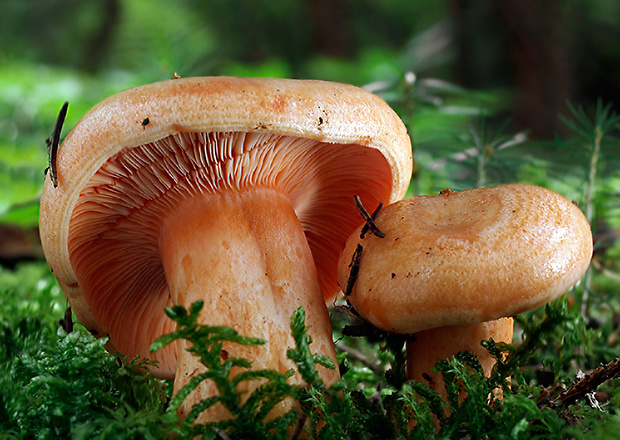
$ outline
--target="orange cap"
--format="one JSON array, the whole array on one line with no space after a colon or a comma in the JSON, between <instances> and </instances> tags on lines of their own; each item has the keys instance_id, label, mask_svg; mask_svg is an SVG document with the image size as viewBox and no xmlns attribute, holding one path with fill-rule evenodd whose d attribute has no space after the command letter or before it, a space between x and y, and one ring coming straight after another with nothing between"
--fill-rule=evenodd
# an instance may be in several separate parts
<instances>
[{"instance_id":1,"label":"orange cap","mask_svg":"<svg viewBox=\"0 0 620 440\"><path fill-rule=\"evenodd\" d=\"M376 327L389 331L407 334L440 327L489 321L538 308L565 292L579 281L588 268L592 253L592 238L589 224L577 206L560 195L541 187L517 184L455 192L447 191L435 196L412 197L389 205L380 212L375 222L386 238L369 235L361 241L359 237L360 226L349 238L339 261L339 281L341 286L346 286L353 253L359 243L363 246L357 278L349 301L356 310Z\"/></svg>"}]
</instances>

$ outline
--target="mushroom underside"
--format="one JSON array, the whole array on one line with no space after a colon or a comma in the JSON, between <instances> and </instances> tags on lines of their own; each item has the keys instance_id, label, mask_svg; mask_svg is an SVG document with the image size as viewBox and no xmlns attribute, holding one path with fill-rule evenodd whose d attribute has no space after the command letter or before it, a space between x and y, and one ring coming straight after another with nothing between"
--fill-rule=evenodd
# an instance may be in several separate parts
<instances>
[{"instance_id":1,"label":"mushroom underside","mask_svg":"<svg viewBox=\"0 0 620 440\"><path fill-rule=\"evenodd\" d=\"M270 190L284 197L297 217L313 256L320 288L326 299L337 292L337 258L344 241L361 221L352 200L354 194L359 194L367 207L389 201L392 178L388 164L379 151L359 145L340 145L258 132L240 133L207 133L181 132L144 145L124 149L104 163L81 192L72 214L70 226L69 254L82 292L96 321L98 335L109 335L113 348L126 354L153 358L160 362L160 374L170 376L174 373L177 357L175 346L170 346L154 354L148 352L153 338L173 330L173 323L164 316L163 309L173 302L161 256L162 230L168 219L173 218L188 200L207 199L220 191L233 195L257 188Z\"/></svg>"}]
</instances>

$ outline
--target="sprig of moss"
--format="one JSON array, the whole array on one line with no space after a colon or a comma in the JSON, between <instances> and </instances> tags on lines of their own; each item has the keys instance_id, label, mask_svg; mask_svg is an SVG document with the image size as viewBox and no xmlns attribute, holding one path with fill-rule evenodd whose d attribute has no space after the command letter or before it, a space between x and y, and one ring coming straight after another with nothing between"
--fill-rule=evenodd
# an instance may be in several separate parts
<instances>
[{"instance_id":1,"label":"sprig of moss","mask_svg":"<svg viewBox=\"0 0 620 440\"><path fill-rule=\"evenodd\" d=\"M170 402L169 411L174 412L186 397L204 381L213 381L217 390L217 394L194 405L186 419L181 423L180 438L191 438L197 435L215 435L218 431L225 432L228 438L284 438L288 430L292 428L299 417L298 411L293 409L282 416L268 419L267 415L278 404L288 398L293 398L297 396L296 388L286 381L295 373L292 369L283 374L270 370L251 370L251 361L230 356L221 357L224 342L243 345L260 345L266 342L260 339L240 335L229 327L208 326L198 323L198 317L204 302L198 301L190 306L189 312L183 306L176 306L166 309L167 315L177 323L177 331L154 340L151 350L155 351L178 339L186 339L189 343L189 351L200 359L201 363L206 367L206 371L192 378L188 384L182 388ZM305 333L303 310L297 312L292 319L293 335L297 343L297 348L289 350L289 355L296 363L303 378L311 384L321 383L314 366L314 362L327 363L322 357L310 354L308 346L310 339ZM202 424L194 423L200 414L217 403L221 404L231 413L231 418L227 420ZM256 380L263 381L245 400L238 388L241 383ZM232 376L232 368L242 371Z\"/></svg>"},{"instance_id":2,"label":"sprig of moss","mask_svg":"<svg viewBox=\"0 0 620 440\"><path fill-rule=\"evenodd\" d=\"M335 366L329 357L323 355L311 353L310 346L312 339L307 333L307 328L305 325L305 312L302 306L295 311L290 320L291 332L296 344L295 348L287 350L287 357L295 362L299 372L304 381L311 386L315 386L324 385L316 369L317 364L329 369L335 369Z\"/></svg>"}]
</instances>

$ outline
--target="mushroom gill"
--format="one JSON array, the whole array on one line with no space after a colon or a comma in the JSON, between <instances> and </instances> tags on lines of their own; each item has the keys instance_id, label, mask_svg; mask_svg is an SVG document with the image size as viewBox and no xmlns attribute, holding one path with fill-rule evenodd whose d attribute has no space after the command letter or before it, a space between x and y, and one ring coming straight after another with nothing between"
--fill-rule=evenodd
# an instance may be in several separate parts
<instances>
[{"instance_id":1,"label":"mushroom gill","mask_svg":"<svg viewBox=\"0 0 620 440\"><path fill-rule=\"evenodd\" d=\"M108 331L114 348L126 354L153 358L159 361L162 372L173 375L176 362L176 349L172 346L154 354L148 353L148 344L140 341L145 335L150 340L173 330L173 324L163 315L163 308L172 304L160 256L161 220L173 215L182 200L225 189L240 191L249 187L273 188L287 196L298 217L314 256L323 295L327 300L337 292L337 260L340 249L346 238L361 221L351 200L358 193L369 207L389 200L391 189L391 172L380 151L359 145L343 145L257 132L210 133L196 132L181 132L144 145L123 149L104 163L81 192L71 217L69 247L70 258L85 297L100 327Z\"/></svg>"}]
</instances>

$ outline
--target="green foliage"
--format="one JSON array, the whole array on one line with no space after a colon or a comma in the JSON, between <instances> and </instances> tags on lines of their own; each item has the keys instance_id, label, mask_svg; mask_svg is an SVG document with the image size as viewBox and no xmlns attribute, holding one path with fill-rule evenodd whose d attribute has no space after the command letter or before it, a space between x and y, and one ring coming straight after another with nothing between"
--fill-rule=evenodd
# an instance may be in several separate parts
<instances>
[{"instance_id":1,"label":"green foliage","mask_svg":"<svg viewBox=\"0 0 620 440\"><path fill-rule=\"evenodd\" d=\"M572 307L572 295L566 295L541 309L517 318L519 330L515 344L496 343L492 340L480 342L498 362L489 378L484 376L477 360L470 353L464 352L438 363L435 368L442 373L447 391L446 401L426 384L413 381L400 384L389 379L398 364L397 357L402 353L402 338L396 335L385 335L373 343L367 353L381 354L382 372L369 379L369 370L355 365L355 358L346 363L347 369L339 386L344 390L344 399L338 399L338 395L324 401L339 409L332 416L340 422L342 431L312 432L316 438L392 438L396 439L469 438L495 439L510 438L526 439L535 438L590 438L594 426L615 422L615 410L603 413L586 405L583 396L575 404L563 405L559 399L561 391L572 385L577 373L577 367L596 366L601 360L593 349L602 345L605 337L601 332L588 327L577 307ZM369 341L345 338L339 341L362 351ZM371 395L356 390L362 384L379 385ZM502 399L493 399L496 392L501 392ZM341 322L341 318L333 317L334 322ZM340 420L340 413L347 415Z\"/></svg>"},{"instance_id":2,"label":"green foliage","mask_svg":"<svg viewBox=\"0 0 620 440\"><path fill-rule=\"evenodd\" d=\"M567 300L565 297L548 305L542 310L526 318L518 318L523 330L522 343L518 345L496 344L491 340L481 343L495 358L497 363L490 377L484 377L481 367L469 353L460 353L451 359L439 362L436 368L443 374L448 394L448 411L451 415L442 422L442 433L448 433L451 438L469 436L473 438L565 438L569 425L566 420L567 415L554 411L532 398L532 394L538 394L542 389L536 387L536 376L528 377L521 372L535 360L535 369L542 363L543 371L548 371L554 378L562 377L564 383L570 383L573 378L564 377L569 367L561 355L553 362L545 363L541 349L558 350L558 345L565 354L571 353L574 357L582 346L583 336L589 332L580 317L567 313ZM502 389L502 399L491 399L497 389ZM563 337L570 334L575 336L568 339ZM507 432L513 437L506 437Z\"/></svg>"},{"instance_id":3,"label":"green foliage","mask_svg":"<svg viewBox=\"0 0 620 440\"><path fill-rule=\"evenodd\" d=\"M175 306L166 310L167 315L177 323L177 331L154 340L151 350L155 351L177 339L186 339L190 344L188 351L200 358L201 363L206 367L206 371L193 377L187 385L182 388L170 402L169 411L175 411L185 398L204 381L213 381L219 393L196 404L181 425L181 438L191 438L200 434L214 433L218 430L225 430L230 438L271 438L273 434L280 437L297 418L294 410L278 418L266 420L267 415L277 404L294 395L294 388L285 381L294 373L291 371L282 375L272 370L250 370L251 360L221 355L224 342L243 345L262 345L265 341L255 338L241 336L233 329L226 327L214 327L202 325L196 321L204 303L200 301L192 305L189 312L181 306ZM230 412L232 418L224 421L204 424L193 424L201 413L219 402ZM265 380L246 400L238 389L239 383L257 380ZM243 370L232 376L232 368ZM300 368L309 368L303 361Z\"/></svg>"},{"instance_id":4,"label":"green foliage","mask_svg":"<svg viewBox=\"0 0 620 440\"><path fill-rule=\"evenodd\" d=\"M136 359L130 360L123 357L109 354L104 347L106 339L97 340L81 327L68 335L61 334L55 345L35 344L42 340L30 339L22 353L13 360L4 375L0 378L4 411L8 417L5 428L13 429L25 438L57 438L88 434L85 438L113 438L104 433L110 428L129 433L134 429L133 425L147 418L162 423L159 418L166 400L165 386L147 371L148 361ZM156 438L159 430L156 422L142 427L150 430ZM108 426L108 422L117 422L114 428ZM126 415L133 414L133 419Z\"/></svg>"},{"instance_id":5,"label":"green foliage","mask_svg":"<svg viewBox=\"0 0 620 440\"><path fill-rule=\"evenodd\" d=\"M378 379L385 385L369 396L358 390L359 376L355 369L341 365L343 380L326 389L316 372L316 364L330 366L323 357L311 354L310 341L305 332L303 309L298 310L290 321L297 348L289 350L289 357L296 362L299 371L307 382L306 387L291 387L285 393L268 395L259 388L246 402L268 399L279 401L286 396L299 399L302 416L295 412L295 417L284 416L286 422L278 426L292 428L298 420L306 420L306 434L309 438L340 439L470 438L492 439L499 438L554 438L583 437L588 430L576 430L571 421L577 418L606 418L599 411L567 408L546 403L552 398L536 401L544 388L536 384L536 375L522 374L522 370L535 361L540 362L540 348L548 346L550 350L560 344L566 353L575 353L582 347L581 343L589 332L580 316L569 313L567 298L562 298L536 313L520 319L523 327L522 345L495 344L492 340L482 343L499 360L491 377L485 377L476 358L465 351L450 359L438 363L436 367L443 375L447 391L447 401L426 385L418 382L390 383L385 370ZM204 376L199 380L213 380L216 371L222 371L219 390L230 394L225 398L220 394L193 407L199 412L215 401L228 402L234 421L198 426L181 425L185 436L223 433L230 438L241 438L245 435L254 438L288 438L288 430L275 428L274 421L264 424L271 429L267 432L249 420L263 420L265 414L254 404L247 413L239 403L240 395L229 386L238 384L223 364L220 354L222 340L243 343L261 343L256 340L241 337L234 332L220 333L222 328L197 326L194 320L203 304L195 304L188 315L180 306L170 316L181 324L178 335L164 336L161 342L169 342L183 334L196 345L201 340L201 358L212 357L204 364L212 366L214 375ZM552 362L545 366L555 377L565 380L566 362ZM402 338L389 336L383 343L397 353L402 346ZM260 371L256 376L272 380L285 379L288 375L268 375ZM493 398L498 389L503 390L501 400ZM245 367L250 365L237 360L233 361ZM565 338L568 333L575 333L575 337ZM178 396L186 394L184 388ZM162 346L158 341L154 348Z\"/></svg>"},{"instance_id":6,"label":"green foliage","mask_svg":"<svg viewBox=\"0 0 620 440\"><path fill-rule=\"evenodd\" d=\"M311 385L319 384L321 380L316 369L316 363L326 368L331 369L335 368L330 358L326 356L318 354L312 354L309 346L312 341L310 337L306 334L305 319L305 313L304 309L300 307L291 318L291 325L292 335L296 343L296 348L287 350L287 356L296 363L299 372L304 381Z\"/></svg>"},{"instance_id":7,"label":"green foliage","mask_svg":"<svg viewBox=\"0 0 620 440\"><path fill-rule=\"evenodd\" d=\"M51 135L59 111L64 101L69 101L69 108L61 140L69 130L88 109L108 95L136 84L137 78L133 75L111 72L99 78L87 76L74 71L37 65L35 69L31 64L17 61L2 62L0 73L0 223L11 223L26 226L36 226L38 219L38 199L44 180L44 171L48 164L48 154L45 140Z\"/></svg>"},{"instance_id":8,"label":"green foliage","mask_svg":"<svg viewBox=\"0 0 620 440\"><path fill-rule=\"evenodd\" d=\"M14 271L0 269L0 417L0 430L6 438L59 438L64 437L87 438L149 438L142 433L150 432L153 438L162 438L162 425L169 431L170 417L162 412L167 398L165 385L146 371L149 364L146 360L134 359L130 360L120 355L111 355L104 349L105 339L97 340L81 326L68 335L59 328L57 320L64 314L65 301L48 268L42 264L21 265ZM112 435L110 430L126 433L122 436Z\"/></svg>"},{"instance_id":9,"label":"green foliage","mask_svg":"<svg viewBox=\"0 0 620 440\"><path fill-rule=\"evenodd\" d=\"M251 360L220 356L224 343L251 345L262 344L262 340L242 336L230 328L205 326L196 323L202 303L195 303L188 311L178 306L167 310L168 315L179 324L176 331L155 341L152 349L158 349L175 340L183 338L190 342L192 354L199 356L206 369L170 400L164 384L145 371L149 362L109 354L104 350L105 339L96 340L82 328L68 335L61 331L55 342L39 327L34 327L19 353L12 358L3 357L4 374L0 376L2 427L6 438L56 438L61 435L79 438L159 438L172 435L187 439L200 434L207 438L289 438L295 427L304 422L307 438L336 439L383 439L460 438L588 438L597 432L595 419L604 424L618 423L614 412L601 414L597 409L571 408L546 403L558 396L552 391L549 399L536 399L546 389L537 384L537 374L527 373L527 368L544 368L555 377L552 388L572 381L567 375L570 354L578 353L583 341L594 339L580 316L568 310L568 299L564 298L518 321L523 328L522 343L514 346L485 341L483 345L499 360L491 378L484 377L477 360L465 352L437 364L444 377L448 398L444 401L436 392L423 383L388 381L390 366L385 366L373 383L381 383L370 396L358 389L361 379L368 383L367 372L355 367L353 360L341 363L342 380L327 389L317 374L316 366L333 367L328 359L311 351L311 341L306 332L304 311L300 308L291 319L291 330L296 346L287 352L306 382L306 386L292 386L286 381L294 372L251 371ZM219 394L196 404L186 421L177 426L176 407L203 380L215 381ZM231 420L200 425L191 424L198 414L217 402L224 404L232 414ZM270 419L266 417L274 405L286 399L296 399L300 405L281 417ZM260 385L246 400L236 388L242 381L261 380ZM402 338L387 337L381 344L395 352L389 359L394 360L402 349ZM559 347L566 353L550 363L546 361L545 350L553 351ZM503 399L492 399L495 389L503 389ZM576 418L583 420L581 429L571 425ZM242 371L235 375L230 374L233 366Z\"/></svg>"},{"instance_id":10,"label":"green foliage","mask_svg":"<svg viewBox=\"0 0 620 440\"><path fill-rule=\"evenodd\" d=\"M21 398L7 401L8 414L12 414L21 432L36 433L39 438L54 438L67 436L71 433L72 425L82 425L119 406L151 408L163 404L163 389L157 394L155 389L143 386L148 380L143 376L145 363L136 361L130 362L110 355L102 348L107 340L103 339L97 341L83 330L79 330L59 339L56 347L47 347L34 355L24 354L17 359L12 368L10 376L15 387L12 394ZM115 388L129 385L126 393L118 393ZM128 376L140 377L144 380L127 381Z\"/></svg>"},{"instance_id":11,"label":"green foliage","mask_svg":"<svg viewBox=\"0 0 620 440\"><path fill-rule=\"evenodd\" d=\"M58 326L53 314L61 316L64 309L65 300L58 286L53 279L47 266L43 264L23 264L12 271L0 267L0 368L3 372L6 366L4 362L10 360L24 352L35 353L38 347L48 344L53 344L56 338L54 329Z\"/></svg>"}]
</instances>

